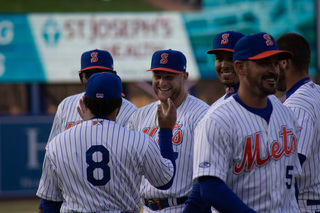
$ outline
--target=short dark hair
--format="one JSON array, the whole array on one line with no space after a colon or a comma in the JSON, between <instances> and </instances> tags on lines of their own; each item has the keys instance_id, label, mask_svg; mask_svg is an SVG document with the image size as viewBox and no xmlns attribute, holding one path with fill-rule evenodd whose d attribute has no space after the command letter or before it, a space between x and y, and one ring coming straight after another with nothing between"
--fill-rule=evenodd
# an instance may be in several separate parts
<instances>
[{"instance_id":1,"label":"short dark hair","mask_svg":"<svg viewBox=\"0 0 320 213\"><path fill-rule=\"evenodd\" d=\"M103 69L89 69L87 70L81 71L79 74L80 79L82 82L82 78L83 76L87 78L88 80L93 74L97 73L106 72L108 72L116 74L116 71L109 70Z\"/></svg>"},{"instance_id":2,"label":"short dark hair","mask_svg":"<svg viewBox=\"0 0 320 213\"><path fill-rule=\"evenodd\" d=\"M292 58L291 59L292 64L297 68L297 70L303 71L307 70L308 71L311 59L311 49L309 44L306 39L302 36L296 33L286 33L282 35L276 40L279 50L285 50L290 51L294 54Z\"/></svg>"},{"instance_id":3,"label":"short dark hair","mask_svg":"<svg viewBox=\"0 0 320 213\"><path fill-rule=\"evenodd\" d=\"M89 98L85 96L84 99L84 103L90 110L93 115L101 118L106 117L112 113L115 109L121 107L122 102L122 98L106 99L95 99Z\"/></svg>"}]
</instances>

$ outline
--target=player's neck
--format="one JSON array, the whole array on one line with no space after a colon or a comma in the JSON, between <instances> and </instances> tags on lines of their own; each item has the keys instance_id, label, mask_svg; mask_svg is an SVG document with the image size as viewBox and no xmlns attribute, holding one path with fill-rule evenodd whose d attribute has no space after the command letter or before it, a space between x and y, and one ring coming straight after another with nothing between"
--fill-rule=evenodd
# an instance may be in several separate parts
<instances>
[{"instance_id":1,"label":"player's neck","mask_svg":"<svg viewBox=\"0 0 320 213\"><path fill-rule=\"evenodd\" d=\"M184 93L180 95L177 99L173 101L176 108L178 108L186 99L188 95L185 91Z\"/></svg>"},{"instance_id":2,"label":"player's neck","mask_svg":"<svg viewBox=\"0 0 320 213\"><path fill-rule=\"evenodd\" d=\"M248 90L244 91L244 89L239 88L238 92L238 96L242 102L246 105L250 107L260 109L258 108L263 108L267 107L268 101L268 97L265 95L258 95L253 93L247 92L251 90Z\"/></svg>"},{"instance_id":3,"label":"player's neck","mask_svg":"<svg viewBox=\"0 0 320 213\"><path fill-rule=\"evenodd\" d=\"M309 77L310 76L306 73L304 73L300 75L293 74L289 75L291 74L286 75L286 91L288 91L299 81L305 78Z\"/></svg>"},{"instance_id":4,"label":"player's neck","mask_svg":"<svg viewBox=\"0 0 320 213\"><path fill-rule=\"evenodd\" d=\"M91 119L94 118L99 118L106 119L114 121L116 121L117 114L119 113L119 108L117 108L117 109L112 112L112 113L108 115L103 117L99 117L91 113Z\"/></svg>"}]
</instances>

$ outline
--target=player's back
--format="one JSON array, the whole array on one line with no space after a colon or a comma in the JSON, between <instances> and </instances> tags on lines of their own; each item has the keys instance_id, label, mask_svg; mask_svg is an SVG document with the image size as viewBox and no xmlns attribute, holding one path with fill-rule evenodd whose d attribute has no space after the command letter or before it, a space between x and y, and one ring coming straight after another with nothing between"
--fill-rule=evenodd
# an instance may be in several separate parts
<instances>
[{"instance_id":1,"label":"player's back","mask_svg":"<svg viewBox=\"0 0 320 213\"><path fill-rule=\"evenodd\" d=\"M144 133L131 131L118 125L114 122L106 119L93 119L76 126L66 131L54 138L48 146L48 152L53 163L60 183L63 195L65 201L62 206L61 211L85 211L96 212L117 209L136 212L140 210L139 200L140 198L139 188L141 180L141 175L145 173L144 159L147 151L154 142L150 143L151 138ZM166 184L172 177L168 173L168 179L158 183L159 186ZM149 164L158 165L160 161ZM155 179L153 183L158 182ZM158 167L157 172L160 172Z\"/></svg>"},{"instance_id":2,"label":"player's back","mask_svg":"<svg viewBox=\"0 0 320 213\"><path fill-rule=\"evenodd\" d=\"M292 109L297 117L299 122L302 127L300 132L300 138L298 144L298 152L303 154L307 157L305 161L302 166L303 173L298 179L299 186L300 198L307 199L316 200L320 200L320 168L318 164L320 161L320 86L315 84L312 82L308 82L295 91L284 103L284 104Z\"/></svg>"},{"instance_id":3,"label":"player's back","mask_svg":"<svg viewBox=\"0 0 320 213\"><path fill-rule=\"evenodd\" d=\"M83 96L86 93L82 93L76 94L68 97L63 100L59 105L53 122L52 128L48 141L52 140L55 136L68 129L83 122L83 121L77 110L77 106L79 106L79 101ZM132 113L136 111L137 107L126 99L122 98L122 104L118 115L117 116L117 123L121 126L125 126Z\"/></svg>"}]
</instances>

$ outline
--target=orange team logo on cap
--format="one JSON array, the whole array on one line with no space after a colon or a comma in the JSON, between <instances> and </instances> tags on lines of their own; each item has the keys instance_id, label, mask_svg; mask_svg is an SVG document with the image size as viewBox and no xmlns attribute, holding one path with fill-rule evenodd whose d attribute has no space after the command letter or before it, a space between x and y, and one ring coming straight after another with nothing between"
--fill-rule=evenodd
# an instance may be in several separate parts
<instances>
[{"instance_id":1,"label":"orange team logo on cap","mask_svg":"<svg viewBox=\"0 0 320 213\"><path fill-rule=\"evenodd\" d=\"M160 64L165 64L168 62L168 58L167 60L168 54L167 53L163 53L161 56Z\"/></svg>"},{"instance_id":2,"label":"orange team logo on cap","mask_svg":"<svg viewBox=\"0 0 320 213\"><path fill-rule=\"evenodd\" d=\"M98 56L98 52L92 52L91 55L91 62L97 62L98 61L98 57L96 56Z\"/></svg>"},{"instance_id":3,"label":"orange team logo on cap","mask_svg":"<svg viewBox=\"0 0 320 213\"><path fill-rule=\"evenodd\" d=\"M273 42L270 35L268 34L264 34L263 37L266 41L266 45L269 46L273 45Z\"/></svg>"},{"instance_id":4,"label":"orange team logo on cap","mask_svg":"<svg viewBox=\"0 0 320 213\"><path fill-rule=\"evenodd\" d=\"M222 44L226 44L230 41L228 39L229 35L230 34L226 33L222 35L221 45Z\"/></svg>"}]
</instances>

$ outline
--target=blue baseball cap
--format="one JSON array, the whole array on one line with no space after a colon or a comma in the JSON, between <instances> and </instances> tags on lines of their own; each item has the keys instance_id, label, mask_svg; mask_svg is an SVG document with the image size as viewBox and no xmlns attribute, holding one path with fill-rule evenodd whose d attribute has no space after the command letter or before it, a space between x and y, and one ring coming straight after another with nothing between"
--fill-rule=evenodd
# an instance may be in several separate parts
<instances>
[{"instance_id":1,"label":"blue baseball cap","mask_svg":"<svg viewBox=\"0 0 320 213\"><path fill-rule=\"evenodd\" d=\"M245 36L238 41L235 46L234 50L233 59L233 63L237 60L244 61L249 59L250 60L257 60L269 57L275 55L279 54L279 59L287 59L292 57L293 53L289 51L283 50L279 50L277 46L276 42L273 37L269 34L262 32L261 33L253 34Z\"/></svg>"},{"instance_id":2,"label":"blue baseball cap","mask_svg":"<svg viewBox=\"0 0 320 213\"><path fill-rule=\"evenodd\" d=\"M78 72L80 72L91 69L102 69L109 70L113 71L114 67L113 66L113 59L111 55L108 51L104 50L95 49L93 50L87 51L82 54L81 59L81 70Z\"/></svg>"},{"instance_id":3,"label":"blue baseball cap","mask_svg":"<svg viewBox=\"0 0 320 213\"><path fill-rule=\"evenodd\" d=\"M231 31L228 31L217 34L213 39L213 49L208 51L207 50L207 54L215 54L216 51L223 51L234 52L234 47L238 40L245 36L245 35L239 32Z\"/></svg>"},{"instance_id":4,"label":"blue baseball cap","mask_svg":"<svg viewBox=\"0 0 320 213\"><path fill-rule=\"evenodd\" d=\"M186 58L184 54L182 52L174 50L168 49L170 50L161 50L157 51L153 54L151 63L151 67L148 71L164 71L174 73L185 73L186 71Z\"/></svg>"},{"instance_id":5,"label":"blue baseball cap","mask_svg":"<svg viewBox=\"0 0 320 213\"><path fill-rule=\"evenodd\" d=\"M100 73L96 73L91 76L88 80L86 86L86 90L85 94L88 98L95 99L104 99L121 98L122 96L122 85L121 80L119 76L115 74L106 72L102 72Z\"/></svg>"}]
</instances>

